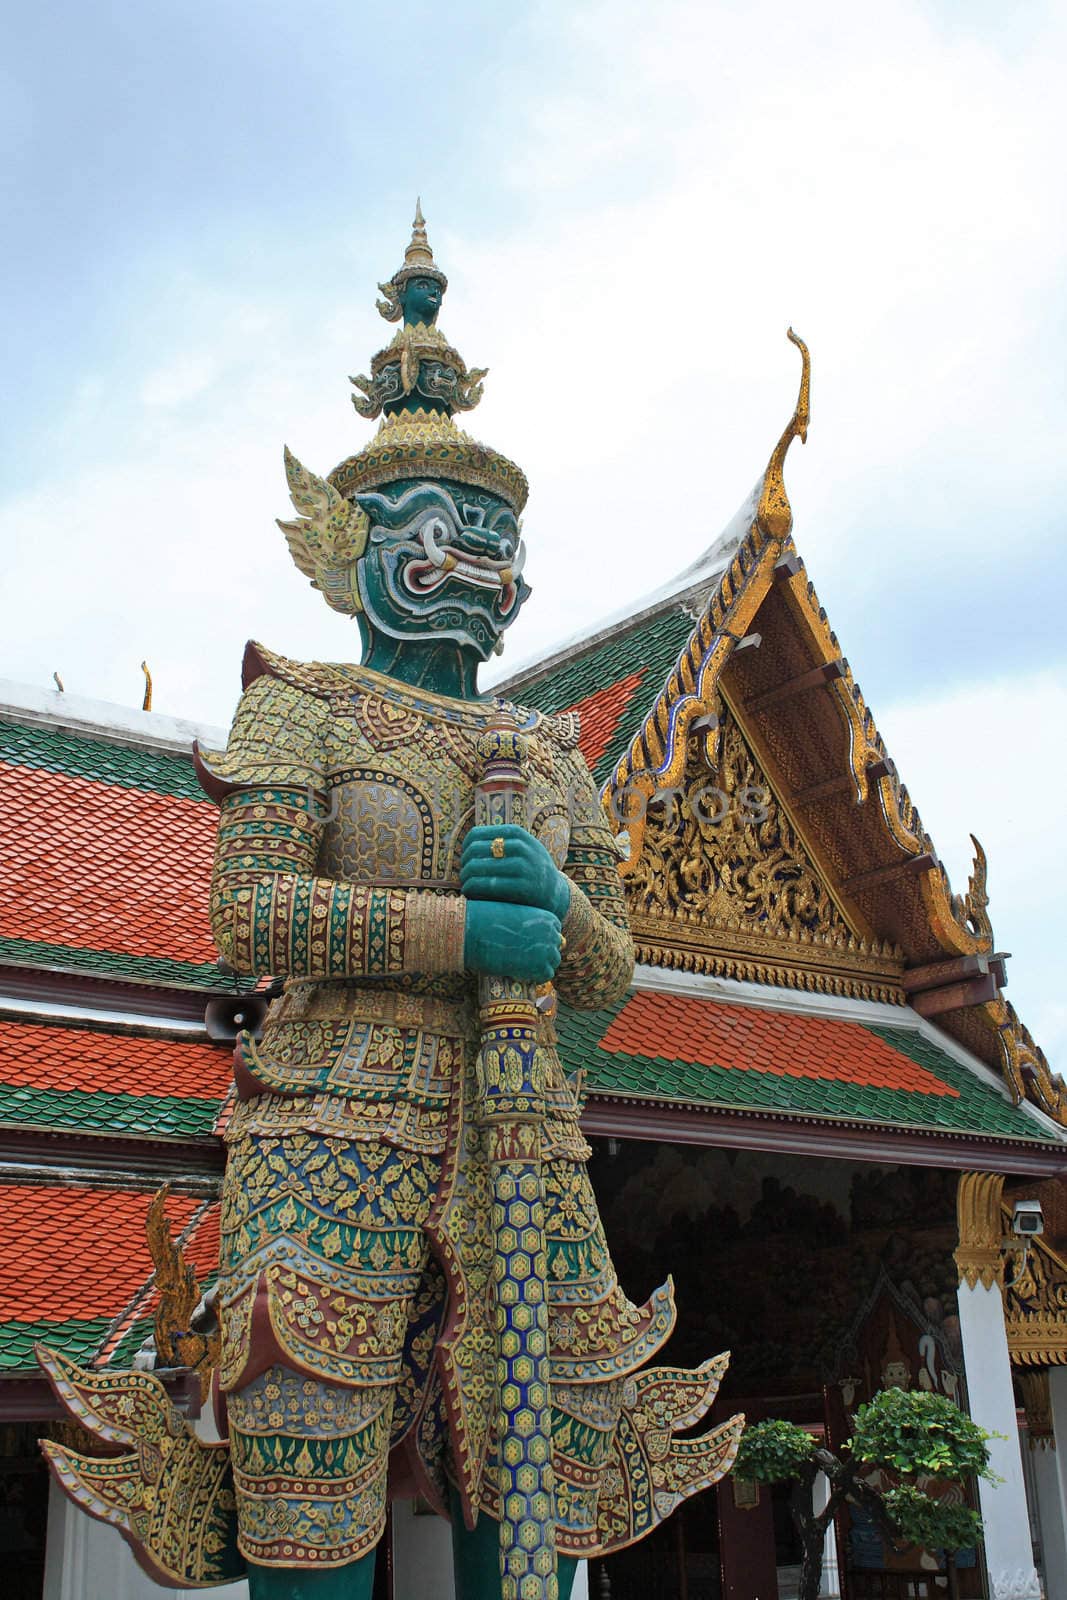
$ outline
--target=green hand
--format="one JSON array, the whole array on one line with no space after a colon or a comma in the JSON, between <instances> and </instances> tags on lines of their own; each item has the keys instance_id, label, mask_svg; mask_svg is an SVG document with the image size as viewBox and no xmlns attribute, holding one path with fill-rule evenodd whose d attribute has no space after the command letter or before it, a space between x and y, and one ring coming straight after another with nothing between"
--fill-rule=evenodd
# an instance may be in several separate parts
<instances>
[{"instance_id":1,"label":"green hand","mask_svg":"<svg viewBox=\"0 0 1067 1600\"><path fill-rule=\"evenodd\" d=\"M548 982L553 977L561 959L561 931L558 917L536 906L484 900L470 900L466 907L464 963L468 970L491 976L504 977L534 984Z\"/></svg>"},{"instance_id":2,"label":"green hand","mask_svg":"<svg viewBox=\"0 0 1067 1600\"><path fill-rule=\"evenodd\" d=\"M461 860L460 881L462 890L469 900L510 902L540 908L551 913L562 923L570 906L571 888L569 880L558 869L543 844L522 827L508 824L497 826L478 826L471 829L464 843Z\"/></svg>"}]
</instances>

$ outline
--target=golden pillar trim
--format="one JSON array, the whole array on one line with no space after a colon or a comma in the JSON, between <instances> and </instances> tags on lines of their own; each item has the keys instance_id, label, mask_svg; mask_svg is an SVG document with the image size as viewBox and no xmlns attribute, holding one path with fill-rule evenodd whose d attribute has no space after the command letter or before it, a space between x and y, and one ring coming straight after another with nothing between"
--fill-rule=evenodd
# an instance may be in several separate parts
<instances>
[{"instance_id":1,"label":"golden pillar trim","mask_svg":"<svg viewBox=\"0 0 1067 1600\"><path fill-rule=\"evenodd\" d=\"M954 1256L959 1272L959 1281L973 1290L980 1281L987 1290L996 1283L1003 1289L1004 1277L1002 1199L1004 1178L1002 1174L970 1172L960 1174L957 1192L957 1213L959 1242Z\"/></svg>"},{"instance_id":2,"label":"golden pillar trim","mask_svg":"<svg viewBox=\"0 0 1067 1600\"><path fill-rule=\"evenodd\" d=\"M1013 1268L1004 1285L1005 1323L1011 1361L1016 1368L1044 1368L1067 1365L1067 1259L1053 1248L1045 1236L1018 1241ZM1009 1204L1002 1204L1002 1222L1006 1231L1011 1229L1012 1215Z\"/></svg>"}]
</instances>

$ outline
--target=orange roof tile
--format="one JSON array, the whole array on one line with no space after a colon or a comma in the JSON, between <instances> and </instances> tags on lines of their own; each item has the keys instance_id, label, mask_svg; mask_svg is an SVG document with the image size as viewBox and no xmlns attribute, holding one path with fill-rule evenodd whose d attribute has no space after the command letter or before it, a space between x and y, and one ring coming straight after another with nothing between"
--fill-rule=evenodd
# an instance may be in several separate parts
<instances>
[{"instance_id":1,"label":"orange roof tile","mask_svg":"<svg viewBox=\"0 0 1067 1600\"><path fill-rule=\"evenodd\" d=\"M647 668L643 667L576 702L569 709L580 716L580 748L590 767L594 769L608 746L622 717L646 674Z\"/></svg>"},{"instance_id":2,"label":"orange roof tile","mask_svg":"<svg viewBox=\"0 0 1067 1600\"><path fill-rule=\"evenodd\" d=\"M229 1050L214 1044L129 1034L108 1034L97 1030L0 1020L0 1084L32 1086L57 1091L113 1092L137 1096L163 1095L219 1100L226 1094L231 1078L232 1057Z\"/></svg>"},{"instance_id":3,"label":"orange roof tile","mask_svg":"<svg viewBox=\"0 0 1067 1600\"><path fill-rule=\"evenodd\" d=\"M0 1184L0 1299L4 1320L28 1322L117 1316L153 1271L144 1229L152 1194L111 1188L33 1184ZM176 1236L204 1202L177 1194L169 1198L166 1209Z\"/></svg>"},{"instance_id":4,"label":"orange roof tile","mask_svg":"<svg viewBox=\"0 0 1067 1600\"><path fill-rule=\"evenodd\" d=\"M182 962L209 963L216 957L208 922L207 899L217 814L213 803L93 781L77 775L0 762L0 937L134 955L155 955Z\"/></svg>"},{"instance_id":5,"label":"orange roof tile","mask_svg":"<svg viewBox=\"0 0 1067 1600\"><path fill-rule=\"evenodd\" d=\"M219 1265L220 1241L220 1205L214 1202L205 1210L187 1239L183 1241L183 1250L187 1261L194 1269L199 1281L218 1272Z\"/></svg>"},{"instance_id":6,"label":"orange roof tile","mask_svg":"<svg viewBox=\"0 0 1067 1600\"><path fill-rule=\"evenodd\" d=\"M680 1058L698 1065L802 1079L832 1080L855 1085L895 1089L935 1096L959 1097L959 1091L898 1051L861 1024L834 1019L644 991L631 996L600 1039L600 1050L667 1060Z\"/></svg>"}]
</instances>

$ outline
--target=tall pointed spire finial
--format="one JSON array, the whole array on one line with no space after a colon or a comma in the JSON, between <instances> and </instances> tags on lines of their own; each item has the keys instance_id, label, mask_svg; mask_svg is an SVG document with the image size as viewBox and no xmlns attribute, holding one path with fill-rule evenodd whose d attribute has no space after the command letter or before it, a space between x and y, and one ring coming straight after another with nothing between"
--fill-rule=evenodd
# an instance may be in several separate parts
<instances>
[{"instance_id":1,"label":"tall pointed spire finial","mask_svg":"<svg viewBox=\"0 0 1067 1600\"><path fill-rule=\"evenodd\" d=\"M417 198L411 240L405 251L405 265L434 266L432 250L428 242L425 220L421 210L421 198Z\"/></svg>"}]
</instances>

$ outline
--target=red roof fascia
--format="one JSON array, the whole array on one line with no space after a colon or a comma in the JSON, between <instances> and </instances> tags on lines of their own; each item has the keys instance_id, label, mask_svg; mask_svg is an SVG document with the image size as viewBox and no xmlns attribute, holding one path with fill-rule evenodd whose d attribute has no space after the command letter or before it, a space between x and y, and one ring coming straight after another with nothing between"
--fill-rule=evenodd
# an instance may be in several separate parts
<instances>
[{"instance_id":1,"label":"red roof fascia","mask_svg":"<svg viewBox=\"0 0 1067 1600\"><path fill-rule=\"evenodd\" d=\"M811 1158L943 1167L959 1170L979 1169L1035 1177L1067 1176L1067 1149L1057 1141L1042 1145L987 1135L962 1133L942 1128L884 1127L860 1119L822 1118L754 1108L690 1107L629 1103L596 1091L582 1112L582 1131L588 1136L686 1144L703 1147L784 1153Z\"/></svg>"}]
</instances>

